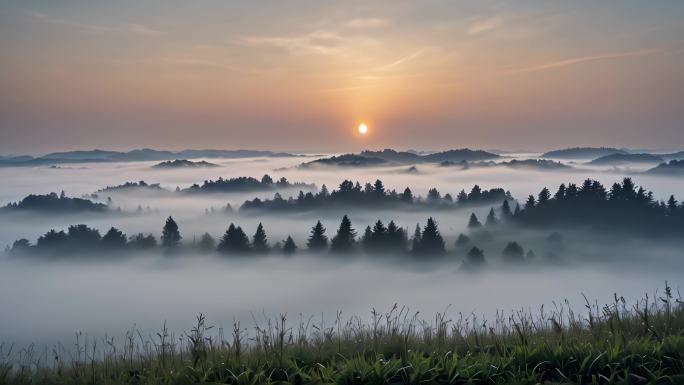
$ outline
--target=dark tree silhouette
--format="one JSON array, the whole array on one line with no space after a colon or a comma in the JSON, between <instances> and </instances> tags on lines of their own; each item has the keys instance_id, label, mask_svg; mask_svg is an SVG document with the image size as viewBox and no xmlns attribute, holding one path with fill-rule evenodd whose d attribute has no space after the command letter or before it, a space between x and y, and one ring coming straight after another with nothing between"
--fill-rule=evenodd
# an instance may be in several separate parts
<instances>
[{"instance_id":1,"label":"dark tree silhouette","mask_svg":"<svg viewBox=\"0 0 684 385\"><path fill-rule=\"evenodd\" d=\"M511 209L507 199L505 200L504 200L502 204L501 211L502 217L504 220L511 217L512 215Z\"/></svg>"},{"instance_id":2,"label":"dark tree silhouette","mask_svg":"<svg viewBox=\"0 0 684 385\"><path fill-rule=\"evenodd\" d=\"M494 226L498 224L498 219L497 219L494 211L492 207L487 215L485 225L488 227Z\"/></svg>"},{"instance_id":3,"label":"dark tree silhouette","mask_svg":"<svg viewBox=\"0 0 684 385\"><path fill-rule=\"evenodd\" d=\"M318 251L326 249L328 246L328 239L325 233L326 229L325 229L320 221L317 221L316 225L312 229L309 237L307 241L307 246L309 249Z\"/></svg>"},{"instance_id":4,"label":"dark tree silhouette","mask_svg":"<svg viewBox=\"0 0 684 385\"><path fill-rule=\"evenodd\" d=\"M421 241L421 229L419 224L416 224L416 225L412 239L412 243L411 250L419 250L421 246L420 247Z\"/></svg>"},{"instance_id":5,"label":"dark tree silhouette","mask_svg":"<svg viewBox=\"0 0 684 385\"><path fill-rule=\"evenodd\" d=\"M209 233L205 232L201 237L200 240L197 245L198 249L204 252L209 252L215 250L216 246L216 243L214 239Z\"/></svg>"},{"instance_id":6,"label":"dark tree silhouette","mask_svg":"<svg viewBox=\"0 0 684 385\"><path fill-rule=\"evenodd\" d=\"M468 228L471 229L477 229L482 228L482 225L475 214L473 213L471 213L471 215L469 219Z\"/></svg>"},{"instance_id":7,"label":"dark tree silhouette","mask_svg":"<svg viewBox=\"0 0 684 385\"><path fill-rule=\"evenodd\" d=\"M161 242L163 247L168 249L177 248L182 238L180 234L178 225L170 215L166 221L162 231Z\"/></svg>"},{"instance_id":8,"label":"dark tree silhouette","mask_svg":"<svg viewBox=\"0 0 684 385\"><path fill-rule=\"evenodd\" d=\"M347 252L352 251L354 247L355 239L356 234L349 219L347 215L344 215L339 227L337 233L333 238L331 242L331 251L338 252Z\"/></svg>"},{"instance_id":9,"label":"dark tree silhouette","mask_svg":"<svg viewBox=\"0 0 684 385\"><path fill-rule=\"evenodd\" d=\"M221 239L217 248L219 252L226 253L244 253L249 251L249 239L240 226L235 226L232 222L224 235Z\"/></svg>"},{"instance_id":10,"label":"dark tree silhouette","mask_svg":"<svg viewBox=\"0 0 684 385\"><path fill-rule=\"evenodd\" d=\"M524 205L525 210L529 210L535 207L536 201L535 203L535 199L533 195L529 195L527 200L525 203L525 207Z\"/></svg>"},{"instance_id":11,"label":"dark tree silhouette","mask_svg":"<svg viewBox=\"0 0 684 385\"><path fill-rule=\"evenodd\" d=\"M135 249L149 249L153 248L157 246L157 242L155 237L151 233L146 236L142 233L137 234L129 238L128 246Z\"/></svg>"},{"instance_id":12,"label":"dark tree silhouette","mask_svg":"<svg viewBox=\"0 0 684 385\"><path fill-rule=\"evenodd\" d=\"M406 251L408 241L406 231L395 224L394 221L390 221L387 227L387 239L385 243L385 246L388 251Z\"/></svg>"},{"instance_id":13,"label":"dark tree silhouette","mask_svg":"<svg viewBox=\"0 0 684 385\"><path fill-rule=\"evenodd\" d=\"M463 262L462 267L467 270L475 270L481 268L486 264L486 260L483 251L477 247L472 247L467 254Z\"/></svg>"},{"instance_id":14,"label":"dark tree silhouette","mask_svg":"<svg viewBox=\"0 0 684 385\"><path fill-rule=\"evenodd\" d=\"M502 259L506 262L514 263L518 263L524 261L524 251L522 247L516 242L509 242L506 246L502 252Z\"/></svg>"},{"instance_id":15,"label":"dark tree silhouette","mask_svg":"<svg viewBox=\"0 0 684 385\"><path fill-rule=\"evenodd\" d=\"M32 247L29 240L23 238L13 242L12 246L9 252L12 255L21 255L26 254L30 252Z\"/></svg>"},{"instance_id":16,"label":"dark tree silhouette","mask_svg":"<svg viewBox=\"0 0 684 385\"><path fill-rule=\"evenodd\" d=\"M113 227L111 227L109 231L102 237L101 242L103 248L107 250L114 250L121 249L126 247L127 241L126 235L121 231Z\"/></svg>"},{"instance_id":17,"label":"dark tree silhouette","mask_svg":"<svg viewBox=\"0 0 684 385\"><path fill-rule=\"evenodd\" d=\"M294 241L291 236L288 236L286 240L284 241L282 249L283 253L287 255L291 255L295 253L297 248L297 247Z\"/></svg>"},{"instance_id":18,"label":"dark tree silhouette","mask_svg":"<svg viewBox=\"0 0 684 385\"><path fill-rule=\"evenodd\" d=\"M550 198L550 190L549 192L548 188L544 187L540 192L538 196L538 204L542 205L548 202Z\"/></svg>"},{"instance_id":19,"label":"dark tree silhouette","mask_svg":"<svg viewBox=\"0 0 684 385\"><path fill-rule=\"evenodd\" d=\"M98 230L91 228L84 224L79 224L77 225L69 226L67 233L68 244L71 251L84 251L96 249L100 246L101 236Z\"/></svg>"},{"instance_id":20,"label":"dark tree silhouette","mask_svg":"<svg viewBox=\"0 0 684 385\"><path fill-rule=\"evenodd\" d=\"M514 216L519 216L517 215L521 212L520 205L516 203L516 206L514 212Z\"/></svg>"},{"instance_id":21,"label":"dark tree silhouette","mask_svg":"<svg viewBox=\"0 0 684 385\"><path fill-rule=\"evenodd\" d=\"M441 255L445 253L445 246L443 238L439 232L437 224L431 216L427 221L427 222L421 234L420 241L416 250L415 247L412 251L417 254Z\"/></svg>"},{"instance_id":22,"label":"dark tree silhouette","mask_svg":"<svg viewBox=\"0 0 684 385\"><path fill-rule=\"evenodd\" d=\"M455 242L456 249L459 250L463 250L467 247L471 245L471 238L461 233Z\"/></svg>"},{"instance_id":23,"label":"dark tree silhouette","mask_svg":"<svg viewBox=\"0 0 684 385\"><path fill-rule=\"evenodd\" d=\"M406 188L402 194L401 196L401 200L406 203L413 203L413 195L411 190L407 187Z\"/></svg>"},{"instance_id":24,"label":"dark tree silhouette","mask_svg":"<svg viewBox=\"0 0 684 385\"><path fill-rule=\"evenodd\" d=\"M265 252L269 250L266 233L261 222L260 222L253 237L252 248L253 246L254 251L259 252Z\"/></svg>"}]
</instances>

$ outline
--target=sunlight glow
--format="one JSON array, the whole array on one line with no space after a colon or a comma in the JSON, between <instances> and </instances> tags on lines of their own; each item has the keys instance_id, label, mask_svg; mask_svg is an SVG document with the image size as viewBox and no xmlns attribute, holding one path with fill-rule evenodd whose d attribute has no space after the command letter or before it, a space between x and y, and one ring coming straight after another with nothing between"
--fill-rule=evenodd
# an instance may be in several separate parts
<instances>
[{"instance_id":1,"label":"sunlight glow","mask_svg":"<svg viewBox=\"0 0 684 385\"><path fill-rule=\"evenodd\" d=\"M362 123L358 126L358 132L363 135L364 135L368 132L368 128L366 124Z\"/></svg>"}]
</instances>

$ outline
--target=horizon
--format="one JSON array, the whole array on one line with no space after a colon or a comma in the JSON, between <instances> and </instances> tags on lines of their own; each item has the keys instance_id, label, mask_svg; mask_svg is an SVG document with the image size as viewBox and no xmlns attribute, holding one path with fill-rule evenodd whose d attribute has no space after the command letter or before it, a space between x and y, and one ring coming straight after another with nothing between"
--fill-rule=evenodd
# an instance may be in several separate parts
<instances>
[{"instance_id":1,"label":"horizon","mask_svg":"<svg viewBox=\"0 0 684 385\"><path fill-rule=\"evenodd\" d=\"M10 1L0 4L0 43L4 48L0 74L0 153L48 152L92 148L250 148L307 152L357 152L364 148L514 148L519 149L594 146L641 148L684 147L684 114L677 100L684 100L684 22L684 3L607 2L584 4L489 1L481 2L360 2L346 5L300 1L286 4L241 2L197 4L155 1L142 4L131 1L100 4L84 1L62 3ZM368 134L358 135L356 127L367 123Z\"/></svg>"}]
</instances>

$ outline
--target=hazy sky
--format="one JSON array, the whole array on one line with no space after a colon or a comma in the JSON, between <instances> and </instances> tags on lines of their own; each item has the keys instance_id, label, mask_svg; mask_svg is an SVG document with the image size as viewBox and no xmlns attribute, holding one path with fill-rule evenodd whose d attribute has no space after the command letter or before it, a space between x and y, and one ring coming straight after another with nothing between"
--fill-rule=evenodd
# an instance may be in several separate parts
<instances>
[{"instance_id":1,"label":"hazy sky","mask_svg":"<svg viewBox=\"0 0 684 385\"><path fill-rule=\"evenodd\" d=\"M148 146L158 148L260 148L299 151L342 151L386 147L433 149L463 147L541 149L590 144L666 148L684 147L684 1L358 1L333 2L323 1L1 1L0 10L0 153L38 153L52 150L99 147L117 149ZM361 138L354 129L362 121L369 125L370 134Z\"/></svg>"}]
</instances>

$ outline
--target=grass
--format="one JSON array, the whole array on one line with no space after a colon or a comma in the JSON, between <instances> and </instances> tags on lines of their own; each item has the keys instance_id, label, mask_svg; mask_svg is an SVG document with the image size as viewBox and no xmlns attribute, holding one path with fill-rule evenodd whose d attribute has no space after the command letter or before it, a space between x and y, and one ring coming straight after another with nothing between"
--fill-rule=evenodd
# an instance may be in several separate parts
<instances>
[{"instance_id":1,"label":"grass","mask_svg":"<svg viewBox=\"0 0 684 385\"><path fill-rule=\"evenodd\" d=\"M452 320L439 313L431 320L423 320L407 309L395 306L385 314L374 310L367 322L356 316L344 321L340 316L330 325L304 318L290 326L285 315L255 325L250 333L236 322L227 337L223 330L214 330L201 313L191 331L175 336L164 327L154 336L146 338L136 331L130 331L122 345L111 339L85 341L78 334L73 355L60 348L38 355L32 347L16 352L5 346L2 353L5 363L0 365L0 384L184 384L207 383L245 384L289 383L296 384L533 384L539 383L616 384L684 384L684 307L680 297L675 297L667 283L664 292L630 304L616 294L612 303L603 306L587 301L581 314L573 312L567 302L557 304L550 311L541 307L538 312L520 311L509 314L500 313L491 321L480 319L474 315L462 315Z\"/></svg>"}]
</instances>

